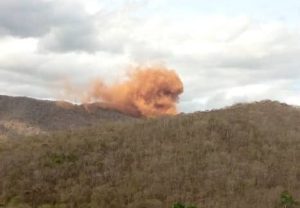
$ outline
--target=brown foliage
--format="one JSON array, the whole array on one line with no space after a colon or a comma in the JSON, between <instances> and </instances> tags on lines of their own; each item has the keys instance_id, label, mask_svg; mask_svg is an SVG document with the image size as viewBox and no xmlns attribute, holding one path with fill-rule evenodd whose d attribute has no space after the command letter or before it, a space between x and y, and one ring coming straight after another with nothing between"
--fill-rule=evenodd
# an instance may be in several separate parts
<instances>
[{"instance_id":1,"label":"brown foliage","mask_svg":"<svg viewBox=\"0 0 300 208\"><path fill-rule=\"evenodd\" d=\"M182 201L208 208L254 208L273 208L277 206L280 195L285 189L291 192L296 199L300 199L300 138L300 113L298 109L278 103L270 101L245 105L237 105L226 109L208 112L202 112L168 118L152 119L143 121L113 122L91 129L56 134L49 136L27 138L3 142L0 147L0 201L7 207L17 207L10 204L22 204L23 206L44 208L65 207L113 208L170 207L173 202Z\"/></svg>"},{"instance_id":2,"label":"brown foliage","mask_svg":"<svg viewBox=\"0 0 300 208\"><path fill-rule=\"evenodd\" d=\"M16 138L44 133L62 130L83 128L93 126L103 122L110 121L132 120L133 118L113 110L104 109L96 103L95 104L81 105L75 105L66 102L39 100L23 97L17 97L1 96L0 94L0 137L3 136L11 138Z\"/></svg>"}]
</instances>

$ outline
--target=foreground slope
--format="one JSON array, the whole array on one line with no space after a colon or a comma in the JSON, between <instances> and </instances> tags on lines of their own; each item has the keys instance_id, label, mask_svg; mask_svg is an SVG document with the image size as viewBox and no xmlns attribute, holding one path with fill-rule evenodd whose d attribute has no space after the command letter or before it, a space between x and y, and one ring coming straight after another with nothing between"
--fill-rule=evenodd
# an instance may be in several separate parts
<instances>
[{"instance_id":1,"label":"foreground slope","mask_svg":"<svg viewBox=\"0 0 300 208\"><path fill-rule=\"evenodd\" d=\"M103 121L126 120L130 120L130 117L115 111L101 108L95 104L85 105L74 105L70 103L39 100L23 97L17 97L1 96L0 94L0 135L7 137L13 138L27 135L31 135L67 129L73 129L91 126Z\"/></svg>"},{"instance_id":2,"label":"foreground slope","mask_svg":"<svg viewBox=\"0 0 300 208\"><path fill-rule=\"evenodd\" d=\"M194 204L198 207L223 208L271 208L278 207L280 193L285 190L293 194L296 199L300 199L300 112L297 108L274 102L266 101L257 103L237 105L226 109L152 120L123 123L108 123L95 128L73 132L62 133L49 136L3 141L0 147L0 203L6 207L38 207L42 208L61 207L120 208L124 207L139 208L167 208L177 201Z\"/></svg>"}]
</instances>

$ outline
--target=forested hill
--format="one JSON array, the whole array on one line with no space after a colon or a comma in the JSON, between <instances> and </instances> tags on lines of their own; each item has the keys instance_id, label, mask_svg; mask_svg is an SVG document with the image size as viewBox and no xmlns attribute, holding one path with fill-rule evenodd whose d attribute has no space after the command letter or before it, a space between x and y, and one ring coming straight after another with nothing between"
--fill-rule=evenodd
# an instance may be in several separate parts
<instances>
[{"instance_id":1,"label":"forested hill","mask_svg":"<svg viewBox=\"0 0 300 208\"><path fill-rule=\"evenodd\" d=\"M280 197L285 190L294 197L295 201L300 199L300 112L298 108L276 102L264 101L250 104L240 104L225 109L189 114L182 114L174 117L140 120L133 122L111 122L83 130L62 132L46 136L35 136L17 140L2 140L0 147L0 204L9 208L15 207L60 208L67 207L92 208L170 208L176 202L194 205L198 208L269 208L284 207Z\"/></svg>"},{"instance_id":2,"label":"forested hill","mask_svg":"<svg viewBox=\"0 0 300 208\"><path fill-rule=\"evenodd\" d=\"M14 138L17 137L21 137L25 135L31 135L60 130L75 129L92 126L104 121L120 121L131 120L132 118L119 112L103 108L96 104L82 105L75 105L67 102L53 101L40 100L24 97L17 97L1 96L0 94L0 136L10 137Z\"/></svg>"}]
</instances>

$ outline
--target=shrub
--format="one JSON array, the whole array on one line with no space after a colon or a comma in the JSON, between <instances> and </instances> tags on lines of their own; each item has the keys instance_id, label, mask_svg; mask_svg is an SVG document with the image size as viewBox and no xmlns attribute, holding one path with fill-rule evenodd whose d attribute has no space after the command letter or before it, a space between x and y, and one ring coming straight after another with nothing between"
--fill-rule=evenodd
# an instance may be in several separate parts
<instances>
[{"instance_id":1,"label":"shrub","mask_svg":"<svg viewBox=\"0 0 300 208\"><path fill-rule=\"evenodd\" d=\"M176 203L171 207L174 208L198 208L196 206L192 205L187 205L187 206L179 202L177 203Z\"/></svg>"},{"instance_id":2,"label":"shrub","mask_svg":"<svg viewBox=\"0 0 300 208\"><path fill-rule=\"evenodd\" d=\"M280 199L281 205L285 208L292 208L297 206L298 205L300 204L296 201L295 201L293 197L289 192L285 191L281 193Z\"/></svg>"}]
</instances>

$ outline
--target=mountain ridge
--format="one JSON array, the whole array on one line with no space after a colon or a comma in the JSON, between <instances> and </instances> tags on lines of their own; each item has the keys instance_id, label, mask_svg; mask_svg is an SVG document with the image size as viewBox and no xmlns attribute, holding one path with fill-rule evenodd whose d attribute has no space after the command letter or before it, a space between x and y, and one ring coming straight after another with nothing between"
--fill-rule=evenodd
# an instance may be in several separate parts
<instances>
[{"instance_id":1,"label":"mountain ridge","mask_svg":"<svg viewBox=\"0 0 300 208\"><path fill-rule=\"evenodd\" d=\"M42 134L46 134L55 131L69 130L81 128L85 128L94 126L102 122L126 121L137 120L137 118L131 116L115 110L107 108L104 104L100 103L80 104L75 104L65 101L42 100L28 97L16 96L0 95L0 137L18 138L24 136ZM267 110L274 109L289 109L289 111L297 112L300 111L300 107L290 105L276 101L268 100L263 100L250 103L239 103L222 108L203 111L197 111L193 113L181 113L177 115L188 115L206 113L211 113L223 111L243 109L259 108Z\"/></svg>"},{"instance_id":2,"label":"mountain ridge","mask_svg":"<svg viewBox=\"0 0 300 208\"><path fill-rule=\"evenodd\" d=\"M9 208L21 207L48 208L64 208L68 207L81 208L167 208L178 202L195 205L199 208L223 208L227 207L236 208L268 208L281 207L280 196L285 190L291 193L296 200L300 200L300 168L298 164L300 160L300 112L298 108L274 101L263 101L247 104L239 104L218 110L151 119L141 119L134 122L104 122L95 126L45 135L39 135L15 139L0 140L0 205Z\"/></svg>"},{"instance_id":3,"label":"mountain ridge","mask_svg":"<svg viewBox=\"0 0 300 208\"><path fill-rule=\"evenodd\" d=\"M119 121L132 120L137 119L132 117L111 109L106 109L95 103L94 104L78 105L62 101L57 101L41 100L25 97L15 97L0 95L0 135L11 137L17 137L27 135L31 135L56 131L89 127L104 121Z\"/></svg>"}]
</instances>

